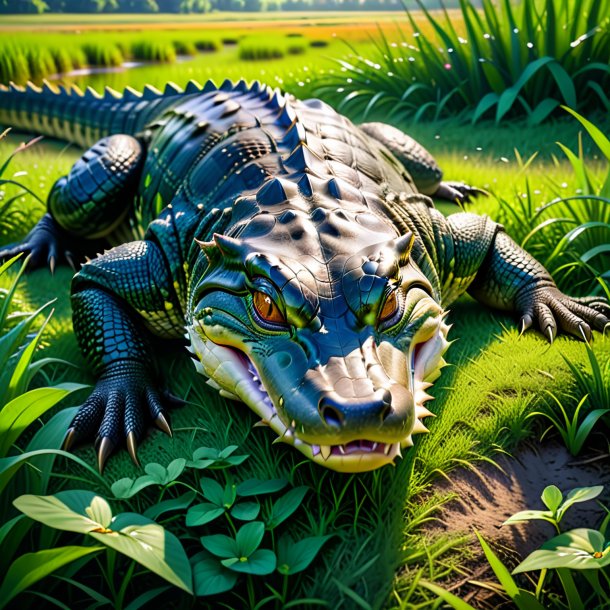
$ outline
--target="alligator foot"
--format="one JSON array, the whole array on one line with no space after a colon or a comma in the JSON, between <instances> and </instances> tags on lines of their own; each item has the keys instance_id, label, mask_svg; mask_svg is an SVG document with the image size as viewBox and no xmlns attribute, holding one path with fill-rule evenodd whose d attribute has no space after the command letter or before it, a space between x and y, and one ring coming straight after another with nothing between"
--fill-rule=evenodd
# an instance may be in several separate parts
<instances>
[{"instance_id":1,"label":"alligator foot","mask_svg":"<svg viewBox=\"0 0 610 610\"><path fill-rule=\"evenodd\" d=\"M592 337L592 328L603 333L610 326L610 304L604 299L600 297L573 298L565 295L555 287L537 287L527 293L520 301L519 310L521 314L520 331L523 332L533 325L534 321L551 344L558 333L558 326L564 332L571 334L584 341L590 341Z\"/></svg>"},{"instance_id":2,"label":"alligator foot","mask_svg":"<svg viewBox=\"0 0 610 610\"><path fill-rule=\"evenodd\" d=\"M137 447L144 435L148 423L152 422L165 433L172 437L171 430L164 404L169 407L184 404L182 400L168 393L159 392L142 367L136 363L116 363L100 377L92 393L79 409L66 434L62 448L67 451L77 443L88 440L94 437L99 469L101 473L108 458L118 446L124 443L134 463L138 466Z\"/></svg>"},{"instance_id":3,"label":"alligator foot","mask_svg":"<svg viewBox=\"0 0 610 610\"><path fill-rule=\"evenodd\" d=\"M75 271L77 263L83 260L87 254L94 255L95 251L103 250L104 244L101 240L93 241L86 241L69 234L58 225L51 215L47 212L21 242L9 244L0 249L0 260L6 260L22 253L29 255L28 268L35 269L47 265L52 274L57 264L68 263Z\"/></svg>"},{"instance_id":4,"label":"alligator foot","mask_svg":"<svg viewBox=\"0 0 610 610\"><path fill-rule=\"evenodd\" d=\"M434 198L443 199L459 204L471 202L473 197L480 196L488 196L488 194L485 190L460 182L442 181L437 190L433 195Z\"/></svg>"}]
</instances>

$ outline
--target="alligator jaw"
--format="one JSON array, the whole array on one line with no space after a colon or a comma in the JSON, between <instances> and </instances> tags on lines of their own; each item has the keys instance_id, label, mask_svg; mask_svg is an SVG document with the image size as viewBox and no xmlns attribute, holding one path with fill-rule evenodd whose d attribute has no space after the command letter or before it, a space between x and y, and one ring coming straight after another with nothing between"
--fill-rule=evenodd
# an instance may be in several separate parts
<instances>
[{"instance_id":1,"label":"alligator jaw","mask_svg":"<svg viewBox=\"0 0 610 610\"><path fill-rule=\"evenodd\" d=\"M400 440L386 443L365 439L356 439L343 444L327 445L310 443L299 437L295 422L288 426L281 420L252 363L241 351L203 339L196 326L189 326L186 337L191 343L190 351L200 359L195 362L196 370L209 377L208 384L220 391L221 395L244 402L261 418L261 424L269 426L278 436L273 443L282 442L293 446L311 460L325 467L339 472L354 473L374 470L388 464L393 464L396 457L402 457L401 449L412 446L412 434L428 432L421 419L433 415L423 404L431 398L425 391L438 376L445 363L442 356L449 344L446 338L449 327L441 319L436 334L429 340L413 346L410 351L411 383L415 400L415 415L413 427L405 437Z\"/></svg>"}]
</instances>

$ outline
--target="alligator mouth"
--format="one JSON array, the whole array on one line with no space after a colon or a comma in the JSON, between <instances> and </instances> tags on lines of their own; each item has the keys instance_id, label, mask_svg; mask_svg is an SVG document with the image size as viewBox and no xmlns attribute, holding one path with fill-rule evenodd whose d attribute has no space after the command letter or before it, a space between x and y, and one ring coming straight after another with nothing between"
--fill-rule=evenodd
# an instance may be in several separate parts
<instances>
[{"instance_id":1,"label":"alligator mouth","mask_svg":"<svg viewBox=\"0 0 610 610\"><path fill-rule=\"evenodd\" d=\"M187 337L191 343L189 350L194 356L196 369L209 378L207 383L225 397L245 402L262 420L254 425L270 427L278 436L273 442L282 442L292 445L312 461L331 469L342 472L362 472L376 469L387 464L394 464L395 457L402 457L401 448L413 446L411 435L428 431L420 420L432 414L423 404L433 398L424 391L433 384L426 380L437 378L444 363L442 355L448 345L445 337L449 329L441 320L438 331L431 339L412 345L409 356L411 383L414 399L415 416L413 429L401 440L390 442L382 442L364 438L351 440L340 444L318 444L307 442L301 435L306 431L293 420L289 424L282 421L253 364L244 353L233 347L217 344L203 336L203 328L189 327Z\"/></svg>"}]
</instances>

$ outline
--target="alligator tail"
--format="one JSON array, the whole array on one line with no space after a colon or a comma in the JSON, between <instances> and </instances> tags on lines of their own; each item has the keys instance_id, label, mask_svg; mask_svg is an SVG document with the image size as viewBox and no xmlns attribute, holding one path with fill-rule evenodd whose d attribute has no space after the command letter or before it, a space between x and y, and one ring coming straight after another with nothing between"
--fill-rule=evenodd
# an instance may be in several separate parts
<instances>
[{"instance_id":1,"label":"alligator tail","mask_svg":"<svg viewBox=\"0 0 610 610\"><path fill-rule=\"evenodd\" d=\"M23 87L12 84L8 86L0 85L0 125L35 134L55 138L87 148L103 137L118 133L134 135L140 132L144 126L181 98L208 89L191 80L184 91L170 82L163 92L147 85L141 93L128 87L121 94L107 87L102 95L89 87L84 93L76 86L69 88L57 87L47 82L40 88L30 83Z\"/></svg>"}]
</instances>

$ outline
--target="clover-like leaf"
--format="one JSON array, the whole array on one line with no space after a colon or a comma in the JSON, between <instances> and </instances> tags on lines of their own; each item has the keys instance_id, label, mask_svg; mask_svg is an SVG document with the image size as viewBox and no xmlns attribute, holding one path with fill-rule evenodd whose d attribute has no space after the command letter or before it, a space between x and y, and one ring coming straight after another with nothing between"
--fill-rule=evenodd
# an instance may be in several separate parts
<instances>
[{"instance_id":1,"label":"clover-like leaf","mask_svg":"<svg viewBox=\"0 0 610 610\"><path fill-rule=\"evenodd\" d=\"M267 480L251 479L244 481L237 486L237 495L242 496L248 496L272 493L282 490L288 483L287 479L273 479Z\"/></svg>"},{"instance_id":2,"label":"clover-like leaf","mask_svg":"<svg viewBox=\"0 0 610 610\"><path fill-rule=\"evenodd\" d=\"M290 536L285 535L280 538L277 547L277 569L281 574L290 575L303 571L308 567L319 552L325 543L331 536L321 536L307 537L295 543Z\"/></svg>"},{"instance_id":3,"label":"clover-like leaf","mask_svg":"<svg viewBox=\"0 0 610 610\"><path fill-rule=\"evenodd\" d=\"M237 581L238 577L237 573L224 567L218 559L204 551L203 551L191 558L191 563L193 574L195 596L205 596L219 594L231 590Z\"/></svg>"},{"instance_id":4,"label":"clover-like leaf","mask_svg":"<svg viewBox=\"0 0 610 610\"><path fill-rule=\"evenodd\" d=\"M144 470L149 477L156 483L160 485L164 484L167 477L167 471L165 467L157 463L151 462L144 465Z\"/></svg>"},{"instance_id":5,"label":"clover-like leaf","mask_svg":"<svg viewBox=\"0 0 610 610\"><path fill-rule=\"evenodd\" d=\"M246 521L250 521L257 518L260 511L260 504L253 502L241 502L233 506L231 510L231 516L239 520Z\"/></svg>"},{"instance_id":6,"label":"clover-like leaf","mask_svg":"<svg viewBox=\"0 0 610 610\"><path fill-rule=\"evenodd\" d=\"M167 470L167 478L164 484L167 484L174 481L181 475L185 468L186 464L186 460L183 458L178 458L169 463Z\"/></svg>"},{"instance_id":7,"label":"clover-like leaf","mask_svg":"<svg viewBox=\"0 0 610 610\"><path fill-rule=\"evenodd\" d=\"M239 558L233 558L220 561L224 566L235 572L245 573L255 575L266 575L270 574L275 570L277 561L275 553L267 549L258 549L248 556L242 556Z\"/></svg>"},{"instance_id":8,"label":"clover-like leaf","mask_svg":"<svg viewBox=\"0 0 610 610\"><path fill-rule=\"evenodd\" d=\"M305 495L309 489L304 486L300 486L292 489L275 501L272 506L271 511L267 524L267 529L273 529L293 514L301 504Z\"/></svg>"},{"instance_id":9,"label":"clover-like leaf","mask_svg":"<svg viewBox=\"0 0 610 610\"><path fill-rule=\"evenodd\" d=\"M213 535L204 536L200 538L202 544L204 548L215 556L226 559L233 558L241 556L235 539L222 534L215 534Z\"/></svg>"},{"instance_id":10,"label":"clover-like leaf","mask_svg":"<svg viewBox=\"0 0 610 610\"><path fill-rule=\"evenodd\" d=\"M236 542L238 552L236 556L240 557L244 556L248 557L258 548L264 535L264 524L261 522L252 522L244 525L237 532L235 540Z\"/></svg>"},{"instance_id":11,"label":"clover-like leaf","mask_svg":"<svg viewBox=\"0 0 610 610\"><path fill-rule=\"evenodd\" d=\"M223 507L219 507L215 504L211 503L200 503L189 508L186 517L186 525L190 527L203 525L209 523L224 514L225 510Z\"/></svg>"},{"instance_id":12,"label":"clover-like leaf","mask_svg":"<svg viewBox=\"0 0 610 610\"><path fill-rule=\"evenodd\" d=\"M126 477L118 480L110 486L115 498L120 499L127 499L132 497L147 487L158 484L156 480L150 475L146 474L134 479Z\"/></svg>"},{"instance_id":13,"label":"clover-like leaf","mask_svg":"<svg viewBox=\"0 0 610 610\"><path fill-rule=\"evenodd\" d=\"M200 485L204 497L210 502L219 507L223 507L224 503L224 489L218 482L213 479L205 477L200 478Z\"/></svg>"},{"instance_id":14,"label":"clover-like leaf","mask_svg":"<svg viewBox=\"0 0 610 610\"><path fill-rule=\"evenodd\" d=\"M600 569L610 565L610 549L603 536L599 531L585 528L580 528L563 533L544 543L540 548L529 555L513 572L515 574L533 570L567 568L578 570Z\"/></svg>"}]
</instances>

